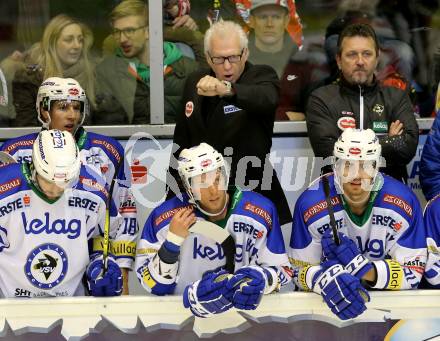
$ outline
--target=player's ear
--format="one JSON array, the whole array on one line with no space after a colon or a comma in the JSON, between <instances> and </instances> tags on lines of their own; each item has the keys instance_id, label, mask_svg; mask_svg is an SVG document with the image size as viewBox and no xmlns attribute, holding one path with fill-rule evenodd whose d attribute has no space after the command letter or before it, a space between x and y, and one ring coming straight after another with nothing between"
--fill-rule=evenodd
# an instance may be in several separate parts
<instances>
[{"instance_id":1,"label":"player's ear","mask_svg":"<svg viewBox=\"0 0 440 341\"><path fill-rule=\"evenodd\" d=\"M49 111L43 109L39 112L41 113L41 117L44 122L49 122L50 118L50 116Z\"/></svg>"}]
</instances>

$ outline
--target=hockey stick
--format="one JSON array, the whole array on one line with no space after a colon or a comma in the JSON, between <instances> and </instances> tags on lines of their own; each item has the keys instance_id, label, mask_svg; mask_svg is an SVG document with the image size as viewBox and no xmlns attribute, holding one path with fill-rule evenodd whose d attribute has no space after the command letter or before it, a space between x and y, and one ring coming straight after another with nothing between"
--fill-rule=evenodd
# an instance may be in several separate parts
<instances>
[{"instance_id":1,"label":"hockey stick","mask_svg":"<svg viewBox=\"0 0 440 341\"><path fill-rule=\"evenodd\" d=\"M332 231L333 237L336 245L340 245L340 240L338 234L335 217L334 214L333 206L331 202L330 192L330 188L328 178L325 174L322 178L323 180L323 186L325 195L325 199L327 203L327 209L329 214L330 220L330 224Z\"/></svg>"},{"instance_id":2,"label":"hockey stick","mask_svg":"<svg viewBox=\"0 0 440 341\"><path fill-rule=\"evenodd\" d=\"M120 162L116 165L114 174L112 178L108 194L105 221L104 231L103 250L103 275L105 275L107 268L107 260L109 251L110 237L109 239L110 227L110 209L112 201L113 193L114 186L117 178L120 167L124 159L122 154ZM117 211L120 208L116 207Z\"/></svg>"},{"instance_id":3,"label":"hockey stick","mask_svg":"<svg viewBox=\"0 0 440 341\"><path fill-rule=\"evenodd\" d=\"M204 220L197 220L197 222L192 225L189 230L192 233L196 233L204 236L208 238L213 240L221 245L223 250L225 254L226 260L225 269L230 273L234 273L235 265L235 248L236 250L235 242L231 234L228 233L228 231L211 222Z\"/></svg>"},{"instance_id":4,"label":"hockey stick","mask_svg":"<svg viewBox=\"0 0 440 341\"><path fill-rule=\"evenodd\" d=\"M17 161L9 154L5 152L1 151L0 152L0 164L6 164L13 163L17 163Z\"/></svg>"}]
</instances>

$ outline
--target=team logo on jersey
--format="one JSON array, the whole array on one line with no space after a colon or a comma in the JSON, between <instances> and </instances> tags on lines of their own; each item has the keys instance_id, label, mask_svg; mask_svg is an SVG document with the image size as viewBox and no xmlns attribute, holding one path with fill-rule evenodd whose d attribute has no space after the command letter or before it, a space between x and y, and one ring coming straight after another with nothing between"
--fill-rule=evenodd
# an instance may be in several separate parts
<instances>
[{"instance_id":1,"label":"team logo on jersey","mask_svg":"<svg viewBox=\"0 0 440 341\"><path fill-rule=\"evenodd\" d=\"M356 129L356 123L355 118L351 117L340 117L337 122L337 127L338 125L339 129L344 130L350 128Z\"/></svg>"},{"instance_id":2,"label":"team logo on jersey","mask_svg":"<svg viewBox=\"0 0 440 341\"><path fill-rule=\"evenodd\" d=\"M194 108L194 103L192 101L188 101L185 106L185 114L188 118L192 115Z\"/></svg>"},{"instance_id":3,"label":"team logo on jersey","mask_svg":"<svg viewBox=\"0 0 440 341\"><path fill-rule=\"evenodd\" d=\"M67 273L68 267L68 262L67 255L63 248L53 243L47 243L39 246L32 250L28 255L24 269L25 270L25 274L31 284L41 289L52 289L62 282Z\"/></svg>"},{"instance_id":4,"label":"team logo on jersey","mask_svg":"<svg viewBox=\"0 0 440 341\"><path fill-rule=\"evenodd\" d=\"M373 108L372 109L373 112L379 115L381 115L382 114L384 110L384 106L380 104L375 104Z\"/></svg>"},{"instance_id":5,"label":"team logo on jersey","mask_svg":"<svg viewBox=\"0 0 440 341\"><path fill-rule=\"evenodd\" d=\"M7 230L4 228L0 226L0 252L2 252L5 248L9 248L10 246L10 244L7 237Z\"/></svg>"},{"instance_id":6,"label":"team logo on jersey","mask_svg":"<svg viewBox=\"0 0 440 341\"><path fill-rule=\"evenodd\" d=\"M21 185L21 179L19 178L17 178L2 184L0 184L0 194L11 190Z\"/></svg>"}]
</instances>

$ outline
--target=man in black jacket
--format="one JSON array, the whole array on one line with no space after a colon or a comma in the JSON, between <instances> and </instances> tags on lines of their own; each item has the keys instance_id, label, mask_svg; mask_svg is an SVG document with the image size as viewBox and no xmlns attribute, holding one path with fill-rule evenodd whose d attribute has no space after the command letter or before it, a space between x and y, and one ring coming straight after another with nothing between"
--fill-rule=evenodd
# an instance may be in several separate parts
<instances>
[{"instance_id":1,"label":"man in black jacket","mask_svg":"<svg viewBox=\"0 0 440 341\"><path fill-rule=\"evenodd\" d=\"M418 142L418 127L413 112L412 106L407 93L395 87L379 85L375 77L374 72L378 64L379 46L374 30L368 24L354 24L346 27L339 36L336 60L341 74L337 82L317 89L312 93L309 99L306 112L307 127L310 140L315 156L324 158L332 155L334 143L345 128L356 128L365 129L370 128L378 135L382 148L382 154L386 161L386 167L383 171L397 179L406 182L408 176L406 166L415 155Z\"/></svg>"},{"instance_id":2,"label":"man in black jacket","mask_svg":"<svg viewBox=\"0 0 440 341\"><path fill-rule=\"evenodd\" d=\"M196 71L189 76L184 87L182 108L177 119L173 142L180 148L173 154L177 158L181 150L205 142L222 152L231 165L230 184L235 184L244 189L251 189L259 192L273 201L277 208L281 225L291 221L291 214L283 191L276 175L268 159L272 143L274 119L279 93L279 81L276 73L271 67L254 65L247 62L248 54L248 41L245 33L239 25L230 21L219 21L206 32L204 46L206 58L211 69ZM172 158L169 172L178 180L176 165Z\"/></svg>"}]
</instances>

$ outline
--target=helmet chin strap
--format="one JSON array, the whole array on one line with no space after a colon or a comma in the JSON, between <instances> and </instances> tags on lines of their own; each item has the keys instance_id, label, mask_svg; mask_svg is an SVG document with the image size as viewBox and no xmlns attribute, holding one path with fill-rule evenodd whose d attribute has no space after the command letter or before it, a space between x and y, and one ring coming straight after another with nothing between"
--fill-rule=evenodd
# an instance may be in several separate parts
<instances>
[{"instance_id":1,"label":"helmet chin strap","mask_svg":"<svg viewBox=\"0 0 440 341\"><path fill-rule=\"evenodd\" d=\"M200 211L207 216L213 217L221 215L226 209L228 204L229 199L229 195L227 192L226 195L225 202L223 207L219 212L213 213L208 212L202 208L198 201L194 199L194 201L193 203L199 210Z\"/></svg>"}]
</instances>

